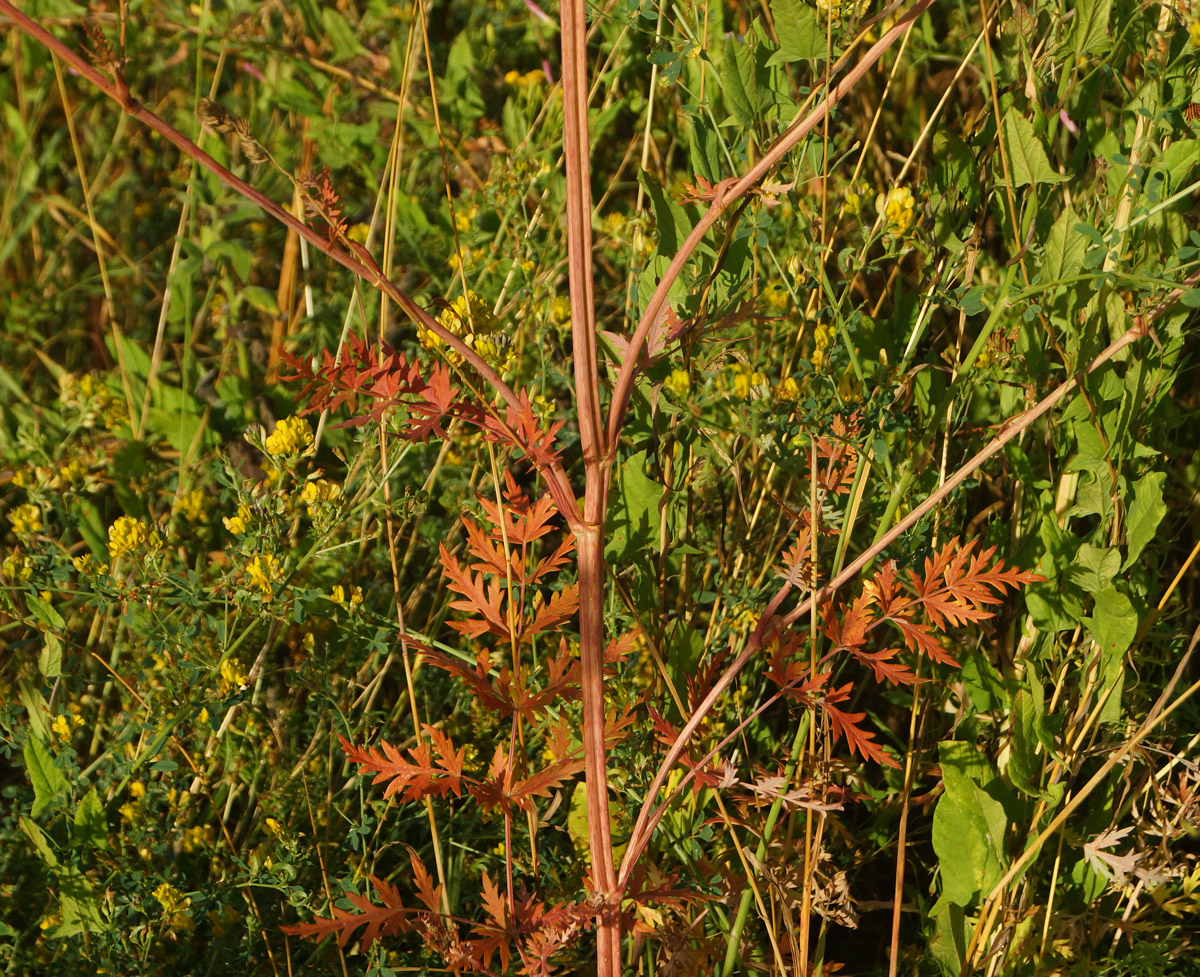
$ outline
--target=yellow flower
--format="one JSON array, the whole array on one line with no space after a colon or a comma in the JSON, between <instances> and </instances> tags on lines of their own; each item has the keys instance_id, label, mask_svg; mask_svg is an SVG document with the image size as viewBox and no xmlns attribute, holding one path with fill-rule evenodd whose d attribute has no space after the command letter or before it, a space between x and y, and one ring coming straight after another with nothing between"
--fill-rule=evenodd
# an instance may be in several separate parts
<instances>
[{"instance_id":1,"label":"yellow flower","mask_svg":"<svg viewBox=\"0 0 1200 977\"><path fill-rule=\"evenodd\" d=\"M144 797L146 791L146 787L144 783L140 781L134 781L130 783L129 788L130 793L135 799L139 800Z\"/></svg>"},{"instance_id":2,"label":"yellow flower","mask_svg":"<svg viewBox=\"0 0 1200 977\"><path fill-rule=\"evenodd\" d=\"M777 285L768 289L763 295L764 303L770 308L777 310L783 310L787 308L790 298L786 289L781 285Z\"/></svg>"},{"instance_id":3,"label":"yellow flower","mask_svg":"<svg viewBox=\"0 0 1200 977\"><path fill-rule=\"evenodd\" d=\"M41 530L43 525L40 509L35 505L27 503L15 507L9 516L13 531L18 535L26 535Z\"/></svg>"},{"instance_id":4,"label":"yellow flower","mask_svg":"<svg viewBox=\"0 0 1200 977\"><path fill-rule=\"evenodd\" d=\"M198 523L204 520L212 500L200 489L193 489L180 496L176 503L175 510L191 523Z\"/></svg>"},{"instance_id":5,"label":"yellow flower","mask_svg":"<svg viewBox=\"0 0 1200 977\"><path fill-rule=\"evenodd\" d=\"M271 435L266 438L264 446L269 455L295 454L307 451L313 445L313 432L307 420L298 417L280 419Z\"/></svg>"},{"instance_id":6,"label":"yellow flower","mask_svg":"<svg viewBox=\"0 0 1200 977\"><path fill-rule=\"evenodd\" d=\"M273 596L273 589L272 582L280 577L280 568L277 558L270 554L259 554L247 566L246 573L252 585L258 587L264 598L269 599Z\"/></svg>"},{"instance_id":7,"label":"yellow flower","mask_svg":"<svg viewBox=\"0 0 1200 977\"><path fill-rule=\"evenodd\" d=\"M189 827L184 833L183 848L185 852L191 853L201 848L213 846L215 839L215 831L211 823L206 825Z\"/></svg>"},{"instance_id":8,"label":"yellow flower","mask_svg":"<svg viewBox=\"0 0 1200 977\"><path fill-rule=\"evenodd\" d=\"M915 211L915 201L909 188L899 187L891 189L887 196L884 208L885 215L889 223L889 229L895 237L901 237L906 233L912 223Z\"/></svg>"},{"instance_id":9,"label":"yellow flower","mask_svg":"<svg viewBox=\"0 0 1200 977\"><path fill-rule=\"evenodd\" d=\"M64 485L69 486L78 481L82 481L86 475L86 470L82 464L78 459L72 459L65 465L59 467L58 476L60 480Z\"/></svg>"},{"instance_id":10,"label":"yellow flower","mask_svg":"<svg viewBox=\"0 0 1200 977\"><path fill-rule=\"evenodd\" d=\"M264 827L268 833L277 838L282 838L284 833L283 827L274 817L267 817L264 822Z\"/></svg>"},{"instance_id":11,"label":"yellow flower","mask_svg":"<svg viewBox=\"0 0 1200 977\"><path fill-rule=\"evenodd\" d=\"M306 482L300 494L301 501L305 503L310 517L315 515L317 505L321 503L334 503L342 497L342 490L340 485L322 478L318 478Z\"/></svg>"},{"instance_id":12,"label":"yellow flower","mask_svg":"<svg viewBox=\"0 0 1200 977\"><path fill-rule=\"evenodd\" d=\"M226 529L233 534L238 535L246 533L251 514L248 506L243 505L239 505L235 516L231 517L223 517L222 521Z\"/></svg>"},{"instance_id":13,"label":"yellow flower","mask_svg":"<svg viewBox=\"0 0 1200 977\"><path fill-rule=\"evenodd\" d=\"M543 71L535 69L523 74L515 70L508 71L504 77L506 84L521 91L529 91L545 83L546 79Z\"/></svg>"},{"instance_id":14,"label":"yellow flower","mask_svg":"<svg viewBox=\"0 0 1200 977\"><path fill-rule=\"evenodd\" d=\"M0 570L7 578L22 582L28 580L32 574L32 562L29 556L16 552L7 555L0 566Z\"/></svg>"},{"instance_id":15,"label":"yellow flower","mask_svg":"<svg viewBox=\"0 0 1200 977\"><path fill-rule=\"evenodd\" d=\"M685 399L690 390L690 376L686 370L676 369L667 377L662 386L677 399Z\"/></svg>"},{"instance_id":16,"label":"yellow flower","mask_svg":"<svg viewBox=\"0 0 1200 977\"><path fill-rule=\"evenodd\" d=\"M841 0L816 0L816 7L823 12L829 20L835 21L839 20L841 11Z\"/></svg>"},{"instance_id":17,"label":"yellow flower","mask_svg":"<svg viewBox=\"0 0 1200 977\"><path fill-rule=\"evenodd\" d=\"M153 894L162 907L163 918L169 918L169 928L173 930L191 930L194 924L185 912L190 905L190 897L185 896L178 890L169 884L164 882L155 889Z\"/></svg>"},{"instance_id":18,"label":"yellow flower","mask_svg":"<svg viewBox=\"0 0 1200 977\"><path fill-rule=\"evenodd\" d=\"M341 607L347 607L347 596L345 587L339 584L333 586L331 590L331 598L332 602ZM349 605L349 611L354 612L363 601L363 595L361 586L354 586L350 588Z\"/></svg>"},{"instance_id":19,"label":"yellow flower","mask_svg":"<svg viewBox=\"0 0 1200 977\"><path fill-rule=\"evenodd\" d=\"M844 196L843 209L845 213L851 216L855 216L859 214L861 210L861 195L849 189Z\"/></svg>"},{"instance_id":20,"label":"yellow flower","mask_svg":"<svg viewBox=\"0 0 1200 977\"><path fill-rule=\"evenodd\" d=\"M1190 44L1194 47L1200 47L1200 19L1189 23L1188 28Z\"/></svg>"},{"instance_id":21,"label":"yellow flower","mask_svg":"<svg viewBox=\"0 0 1200 977\"><path fill-rule=\"evenodd\" d=\"M219 694L225 695L248 684L249 680L249 675L241 671L239 663L232 658L224 660L220 665L220 673Z\"/></svg>"},{"instance_id":22,"label":"yellow flower","mask_svg":"<svg viewBox=\"0 0 1200 977\"><path fill-rule=\"evenodd\" d=\"M799 386L795 379L789 376L781 381L776 388L776 398L781 401L798 399L800 392Z\"/></svg>"},{"instance_id":23,"label":"yellow flower","mask_svg":"<svg viewBox=\"0 0 1200 977\"><path fill-rule=\"evenodd\" d=\"M841 379L838 384L838 394L842 401L848 403L861 403L863 399L862 388L852 369L848 369Z\"/></svg>"},{"instance_id":24,"label":"yellow flower","mask_svg":"<svg viewBox=\"0 0 1200 977\"><path fill-rule=\"evenodd\" d=\"M39 928L44 932L47 930L61 925L62 921L60 913L56 911L48 914L41 919L39 923Z\"/></svg>"},{"instance_id":25,"label":"yellow flower","mask_svg":"<svg viewBox=\"0 0 1200 977\"><path fill-rule=\"evenodd\" d=\"M571 307L569 298L562 296L557 296L550 302L549 313L549 317L552 324L565 328L571 322Z\"/></svg>"},{"instance_id":26,"label":"yellow flower","mask_svg":"<svg viewBox=\"0 0 1200 977\"><path fill-rule=\"evenodd\" d=\"M468 207L458 208L455 212L455 221L456 227L459 232L465 232L469 230L478 213L478 207L473 205Z\"/></svg>"},{"instance_id":27,"label":"yellow flower","mask_svg":"<svg viewBox=\"0 0 1200 977\"><path fill-rule=\"evenodd\" d=\"M143 523L132 517L121 516L108 528L110 556L114 559L133 553L144 547L152 551L161 547L161 538L157 532L146 527Z\"/></svg>"},{"instance_id":28,"label":"yellow flower","mask_svg":"<svg viewBox=\"0 0 1200 977\"><path fill-rule=\"evenodd\" d=\"M732 380L732 394L735 398L744 400L750 398L755 387L765 383L765 375L757 371L752 371L750 367L744 364L739 367L733 369Z\"/></svg>"},{"instance_id":29,"label":"yellow flower","mask_svg":"<svg viewBox=\"0 0 1200 977\"><path fill-rule=\"evenodd\" d=\"M509 337L500 334L500 323L480 296L470 289L466 294L458 296L449 306L440 312L437 322L448 332L462 339L465 345L474 349L493 367L504 369L509 365L512 355ZM432 352L441 352L452 365L460 364L462 356L446 346L441 338L429 330L418 324L418 339L426 349Z\"/></svg>"},{"instance_id":30,"label":"yellow flower","mask_svg":"<svg viewBox=\"0 0 1200 977\"><path fill-rule=\"evenodd\" d=\"M71 727L65 715L57 715L51 723L51 730L65 742L69 740L71 736Z\"/></svg>"}]
</instances>

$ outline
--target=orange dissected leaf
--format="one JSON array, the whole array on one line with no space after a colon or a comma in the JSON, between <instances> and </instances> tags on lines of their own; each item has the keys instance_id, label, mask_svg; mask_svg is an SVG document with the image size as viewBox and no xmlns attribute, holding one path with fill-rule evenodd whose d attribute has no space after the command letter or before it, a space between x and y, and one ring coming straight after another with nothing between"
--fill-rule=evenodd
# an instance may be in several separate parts
<instances>
[{"instance_id":1,"label":"orange dissected leaf","mask_svg":"<svg viewBox=\"0 0 1200 977\"><path fill-rule=\"evenodd\" d=\"M578 608L578 584L572 584L562 590L552 593L548 602L542 604L535 598L532 619L526 622L521 632L521 641L527 641L537 634L557 627L571 618Z\"/></svg>"},{"instance_id":2,"label":"orange dissected leaf","mask_svg":"<svg viewBox=\"0 0 1200 977\"><path fill-rule=\"evenodd\" d=\"M507 641L510 635L505 615L500 605L505 589L496 582L486 586L482 572L474 576L468 570L464 570L444 544L440 544L441 562L451 590L463 596L464 600L452 601L450 605L453 609L476 613L480 618L449 622L451 627L471 637L486 633L492 633Z\"/></svg>"},{"instance_id":3,"label":"orange dissected leaf","mask_svg":"<svg viewBox=\"0 0 1200 977\"><path fill-rule=\"evenodd\" d=\"M317 919L312 922L280 927L285 934L318 939L335 934L341 947L346 948L358 927L365 927L360 940L364 951L382 939L397 935L401 931L415 929L408 917L417 911L405 908L396 888L372 875L368 879L383 902L382 906L372 903L367 895L347 894L346 898L357 911L334 907L331 919Z\"/></svg>"},{"instance_id":4,"label":"orange dissected leaf","mask_svg":"<svg viewBox=\"0 0 1200 977\"><path fill-rule=\"evenodd\" d=\"M489 534L492 539L498 541L506 540L511 545L524 545L555 530L549 521L559 512L550 495L546 493L532 503L518 485L510 472L505 471L506 487L504 513L502 517L494 500L479 495L479 501L493 527Z\"/></svg>"},{"instance_id":5,"label":"orange dissected leaf","mask_svg":"<svg viewBox=\"0 0 1200 977\"><path fill-rule=\"evenodd\" d=\"M499 808L507 812L514 805L529 813L535 810L533 798L539 796L547 797L566 780L583 770L584 763L581 754L569 755L558 761L552 763L530 777L514 782L512 768L507 754L502 745L498 744L490 766L488 780L469 786L470 793L487 809Z\"/></svg>"},{"instance_id":6,"label":"orange dissected leaf","mask_svg":"<svg viewBox=\"0 0 1200 977\"><path fill-rule=\"evenodd\" d=\"M490 652L486 649L481 649L477 656L476 668L472 669L443 653L429 650L422 652L422 658L430 664L454 675L464 682L485 707L500 714L501 718L505 718L513 712L514 704L503 692L494 687L489 677L490 671Z\"/></svg>"},{"instance_id":7,"label":"orange dissected leaf","mask_svg":"<svg viewBox=\"0 0 1200 977\"><path fill-rule=\"evenodd\" d=\"M431 876L414 850L409 848L410 861L413 872L413 880L420 900L431 912L440 913L441 909L441 885L435 887Z\"/></svg>"},{"instance_id":8,"label":"orange dissected leaf","mask_svg":"<svg viewBox=\"0 0 1200 977\"><path fill-rule=\"evenodd\" d=\"M858 724L867 717L865 713L847 713L836 708L831 702L842 701L849 696L851 685L847 685L829 693L820 703L830 720L831 729L835 739L840 735L844 735L852 752L857 752L864 758L895 768L901 765L875 741L875 733L861 728Z\"/></svg>"},{"instance_id":9,"label":"orange dissected leaf","mask_svg":"<svg viewBox=\"0 0 1200 977\"><path fill-rule=\"evenodd\" d=\"M401 750L385 741L381 742L381 749L356 747L340 734L339 740L348 758L361 766L364 774L374 774L373 785L386 783L385 798L400 793L403 800L409 801L428 796L445 796L449 791L460 797L462 790L462 769L465 758L465 748L455 752L448 737L428 724L425 729L431 736L441 755L435 762L430 744L424 742L409 751L409 758L405 758Z\"/></svg>"},{"instance_id":10,"label":"orange dissected leaf","mask_svg":"<svg viewBox=\"0 0 1200 977\"><path fill-rule=\"evenodd\" d=\"M469 941L472 959L483 969L489 968L493 954L500 953L501 971L507 971L512 957L510 923L507 899L485 871L482 875L482 893L483 907L490 920L473 925L472 930L475 935Z\"/></svg>"}]
</instances>

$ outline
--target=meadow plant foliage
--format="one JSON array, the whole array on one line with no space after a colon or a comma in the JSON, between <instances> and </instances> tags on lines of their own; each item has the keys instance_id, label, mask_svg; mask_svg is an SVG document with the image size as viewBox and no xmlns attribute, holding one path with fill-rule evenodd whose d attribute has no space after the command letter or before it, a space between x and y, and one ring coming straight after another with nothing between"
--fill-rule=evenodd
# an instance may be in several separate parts
<instances>
[{"instance_id":1,"label":"meadow plant foliage","mask_svg":"<svg viewBox=\"0 0 1200 977\"><path fill-rule=\"evenodd\" d=\"M11 973L881 974L1190 974L1200 895L1196 682L1196 313L1200 303L1200 8L1103 0L1073 4L661 3L78 4L0 0L0 229L0 792L0 961Z\"/></svg>"}]
</instances>

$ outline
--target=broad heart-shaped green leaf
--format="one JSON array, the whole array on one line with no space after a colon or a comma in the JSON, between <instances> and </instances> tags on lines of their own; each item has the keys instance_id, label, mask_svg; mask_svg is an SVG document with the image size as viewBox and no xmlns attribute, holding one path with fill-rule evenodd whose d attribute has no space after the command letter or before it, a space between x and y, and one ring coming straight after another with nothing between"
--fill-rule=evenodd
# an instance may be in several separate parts
<instances>
[{"instance_id":1,"label":"broad heart-shaped green leaf","mask_svg":"<svg viewBox=\"0 0 1200 977\"><path fill-rule=\"evenodd\" d=\"M826 56L826 38L818 23L814 9L798 0L771 0L770 10L780 44L780 50L774 53L767 62L768 66L802 60L819 60Z\"/></svg>"},{"instance_id":2,"label":"broad heart-shaped green leaf","mask_svg":"<svg viewBox=\"0 0 1200 977\"><path fill-rule=\"evenodd\" d=\"M1079 0L1074 5L1074 19L1071 32L1073 54L1078 58L1083 55L1103 52L1112 43L1107 31L1111 8L1111 0Z\"/></svg>"},{"instance_id":3,"label":"broad heart-shaped green leaf","mask_svg":"<svg viewBox=\"0 0 1200 977\"><path fill-rule=\"evenodd\" d=\"M659 238L658 247L659 254L672 258L678 251L684 240L693 228L685 210L665 193L649 174L640 170L638 178L654 206L656 226Z\"/></svg>"},{"instance_id":4,"label":"broad heart-shaped green leaf","mask_svg":"<svg viewBox=\"0 0 1200 977\"><path fill-rule=\"evenodd\" d=\"M1001 134L1014 186L1064 182L1068 177L1053 172L1045 151L1030 122L1010 108L1004 117Z\"/></svg>"},{"instance_id":5,"label":"broad heart-shaped green leaf","mask_svg":"<svg viewBox=\"0 0 1200 977\"><path fill-rule=\"evenodd\" d=\"M1126 514L1127 554L1122 569L1126 569L1134 564L1146 546L1154 536L1158 526L1166 513L1166 507L1163 501L1163 486L1166 476L1165 472L1151 472L1134 483L1134 500L1129 506Z\"/></svg>"},{"instance_id":6,"label":"broad heart-shaped green leaf","mask_svg":"<svg viewBox=\"0 0 1200 977\"><path fill-rule=\"evenodd\" d=\"M1038 276L1039 280L1045 283L1057 282L1075 276L1081 269L1087 246L1086 237L1072 230L1077 220L1072 208L1068 206L1064 208L1048 233L1043 255L1042 265Z\"/></svg>"},{"instance_id":7,"label":"broad heart-shaped green leaf","mask_svg":"<svg viewBox=\"0 0 1200 977\"><path fill-rule=\"evenodd\" d=\"M964 755L960 749L940 751L945 792L935 809L932 838L934 850L938 857L942 881L942 894L932 912L936 914L946 903L967 907L979 893L989 891L999 879L1007 861L1004 848L1007 821L1002 804L990 796L955 762ZM961 744L941 744L955 748Z\"/></svg>"},{"instance_id":8,"label":"broad heart-shaped green leaf","mask_svg":"<svg viewBox=\"0 0 1200 977\"><path fill-rule=\"evenodd\" d=\"M66 790L67 784L62 772L56 767L44 741L32 735L27 741L24 750L24 760L34 792L34 800L31 813L36 816L50 804L54 798Z\"/></svg>"},{"instance_id":9,"label":"broad heart-shaped green leaf","mask_svg":"<svg viewBox=\"0 0 1200 977\"><path fill-rule=\"evenodd\" d=\"M1136 634L1138 626L1138 615L1128 597L1110 585L1093 593L1094 605L1092 615L1082 622L1100 649L1100 663L1097 692L1101 696L1107 696L1099 717L1099 722L1113 722L1120 719L1123 684L1124 657Z\"/></svg>"}]
</instances>

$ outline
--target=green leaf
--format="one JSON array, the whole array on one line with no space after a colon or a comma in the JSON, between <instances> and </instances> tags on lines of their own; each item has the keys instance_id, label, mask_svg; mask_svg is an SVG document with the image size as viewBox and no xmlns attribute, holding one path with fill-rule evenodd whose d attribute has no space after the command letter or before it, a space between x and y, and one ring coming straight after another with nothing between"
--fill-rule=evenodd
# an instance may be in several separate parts
<instances>
[{"instance_id":1,"label":"green leaf","mask_svg":"<svg viewBox=\"0 0 1200 977\"><path fill-rule=\"evenodd\" d=\"M321 11L322 23L334 49L334 62L339 61L355 56L361 50L361 46L356 37L354 31L340 14L330 6L324 6Z\"/></svg>"},{"instance_id":2,"label":"green leaf","mask_svg":"<svg viewBox=\"0 0 1200 977\"><path fill-rule=\"evenodd\" d=\"M38 620L47 627L62 631L65 627L64 618L47 602L32 594L26 594L26 606Z\"/></svg>"},{"instance_id":3,"label":"green leaf","mask_svg":"<svg viewBox=\"0 0 1200 977\"><path fill-rule=\"evenodd\" d=\"M1071 33L1071 42L1074 55L1078 60L1082 55L1101 53L1109 47L1111 42L1107 29L1111 10L1111 0L1079 0L1074 6L1074 20Z\"/></svg>"},{"instance_id":4,"label":"green leaf","mask_svg":"<svg viewBox=\"0 0 1200 977\"><path fill-rule=\"evenodd\" d=\"M770 9L781 48L767 61L767 66L804 60L819 60L826 56L826 38L818 23L814 9L798 0L771 0Z\"/></svg>"},{"instance_id":5,"label":"green leaf","mask_svg":"<svg viewBox=\"0 0 1200 977\"><path fill-rule=\"evenodd\" d=\"M941 757L945 792L935 809L932 839L941 870L942 892L934 913L947 903L966 907L980 893L989 891L1001 877L1007 860L1004 849L1004 836L1007 829L1007 821L1002 804L993 798L962 769L954 765L955 756L962 752L951 750Z\"/></svg>"},{"instance_id":6,"label":"green leaf","mask_svg":"<svg viewBox=\"0 0 1200 977\"><path fill-rule=\"evenodd\" d=\"M25 816L19 816L19 827L30 839L43 863L52 869L57 869L59 862L44 834L35 822Z\"/></svg>"},{"instance_id":7,"label":"green leaf","mask_svg":"<svg viewBox=\"0 0 1200 977\"><path fill-rule=\"evenodd\" d=\"M735 122L743 128L754 125L759 104L759 98L755 74L755 60L753 48L748 40L740 40L735 37L728 37L725 43L724 55L719 72L723 95Z\"/></svg>"},{"instance_id":8,"label":"green leaf","mask_svg":"<svg viewBox=\"0 0 1200 977\"><path fill-rule=\"evenodd\" d=\"M1099 722L1114 722L1120 719L1125 654L1136 636L1138 625L1138 615L1128 597L1111 586L1095 592L1093 614L1083 620L1083 624L1095 641L1100 651L1100 661L1097 694L1106 698L1099 716Z\"/></svg>"},{"instance_id":9,"label":"green leaf","mask_svg":"<svg viewBox=\"0 0 1200 977\"><path fill-rule=\"evenodd\" d=\"M61 640L55 635L51 633L46 633L43 647L39 655L38 664L39 671L44 678L51 679L56 678L62 674L62 652L63 646Z\"/></svg>"},{"instance_id":10,"label":"green leaf","mask_svg":"<svg viewBox=\"0 0 1200 977\"><path fill-rule=\"evenodd\" d=\"M1075 276L1081 269L1087 245L1086 238L1072 230L1077 219L1071 207L1066 207L1052 226L1047 237L1039 279L1045 283L1056 282Z\"/></svg>"},{"instance_id":11,"label":"green leaf","mask_svg":"<svg viewBox=\"0 0 1200 977\"><path fill-rule=\"evenodd\" d=\"M31 813L36 816L49 805L57 797L66 791L67 783L62 773L55 764L44 742L35 736L31 736L26 742L24 750L24 760L34 792L34 800Z\"/></svg>"},{"instance_id":12,"label":"green leaf","mask_svg":"<svg viewBox=\"0 0 1200 977\"><path fill-rule=\"evenodd\" d=\"M1074 560L1063 576L1072 583L1089 593L1095 593L1103 589L1111 587L1114 580L1120 571L1121 564L1119 551L1112 547L1096 547L1091 544L1085 543L1079 547Z\"/></svg>"},{"instance_id":13,"label":"green leaf","mask_svg":"<svg viewBox=\"0 0 1200 977\"><path fill-rule=\"evenodd\" d=\"M1127 555L1121 569L1127 569L1134 564L1149 542L1154 538L1157 528L1167 512L1163 499L1163 487L1166 477L1166 472L1151 472L1133 484L1134 499L1128 508L1126 516Z\"/></svg>"},{"instance_id":14,"label":"green leaf","mask_svg":"<svg viewBox=\"0 0 1200 977\"><path fill-rule=\"evenodd\" d=\"M664 488L645 473L646 455L644 451L631 456L621 467L613 495L612 526L605 556L608 561L619 561L650 546L658 523L658 505Z\"/></svg>"},{"instance_id":15,"label":"green leaf","mask_svg":"<svg viewBox=\"0 0 1200 977\"><path fill-rule=\"evenodd\" d=\"M1014 186L1064 182L1068 177L1055 173L1051 167L1045 150L1035 132L1032 124L1013 109L1009 109L1003 120L1001 135L1008 158Z\"/></svg>"},{"instance_id":16,"label":"green leaf","mask_svg":"<svg viewBox=\"0 0 1200 977\"><path fill-rule=\"evenodd\" d=\"M260 286L245 286L240 291L241 297L253 307L269 315L278 316L279 310L275 293Z\"/></svg>"},{"instance_id":17,"label":"green leaf","mask_svg":"<svg viewBox=\"0 0 1200 977\"><path fill-rule=\"evenodd\" d=\"M662 187L657 184L650 175L643 171L639 175L639 179L651 200L654 208L656 225L659 237L658 250L663 256L672 257L677 253L692 226L684 209L672 199L668 197Z\"/></svg>"},{"instance_id":18,"label":"green leaf","mask_svg":"<svg viewBox=\"0 0 1200 977\"><path fill-rule=\"evenodd\" d=\"M108 827L103 805L100 800L96 789L92 788L81 800L76 809L74 821L74 840L77 845L89 845L95 848L105 850L109 849Z\"/></svg>"}]
</instances>

